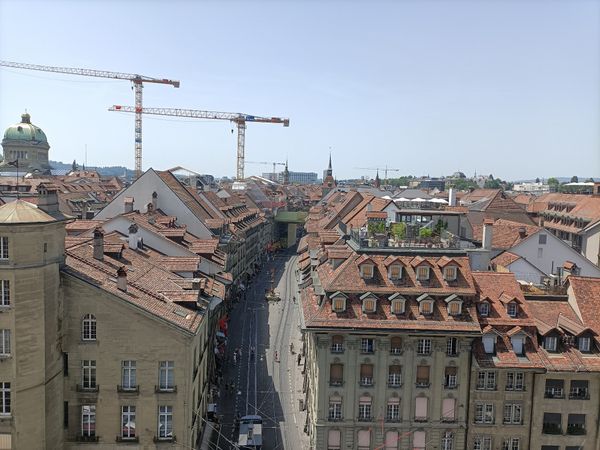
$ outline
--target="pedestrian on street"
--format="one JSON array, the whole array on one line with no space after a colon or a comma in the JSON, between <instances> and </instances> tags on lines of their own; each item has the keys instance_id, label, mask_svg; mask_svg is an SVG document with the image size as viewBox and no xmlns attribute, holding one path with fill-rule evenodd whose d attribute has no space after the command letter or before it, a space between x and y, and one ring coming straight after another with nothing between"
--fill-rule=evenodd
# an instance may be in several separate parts
<instances>
[{"instance_id":1,"label":"pedestrian on street","mask_svg":"<svg viewBox=\"0 0 600 450\"><path fill-rule=\"evenodd\" d=\"M297 359L297 363L299 367L301 363L301 354L299 352Z\"/></svg>"},{"instance_id":2,"label":"pedestrian on street","mask_svg":"<svg viewBox=\"0 0 600 450\"><path fill-rule=\"evenodd\" d=\"M279 360L278 356L278 352L276 350L275 353L275 362L278 362Z\"/></svg>"}]
</instances>

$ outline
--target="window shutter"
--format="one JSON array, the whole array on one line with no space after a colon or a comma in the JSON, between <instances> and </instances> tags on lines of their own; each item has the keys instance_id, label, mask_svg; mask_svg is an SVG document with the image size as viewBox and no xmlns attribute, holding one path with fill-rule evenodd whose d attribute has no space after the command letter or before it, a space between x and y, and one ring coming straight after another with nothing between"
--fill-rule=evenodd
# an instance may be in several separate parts
<instances>
[{"instance_id":1,"label":"window shutter","mask_svg":"<svg viewBox=\"0 0 600 450\"><path fill-rule=\"evenodd\" d=\"M391 348L400 348L402 344L402 339L399 337L392 337L391 340Z\"/></svg>"},{"instance_id":2,"label":"window shutter","mask_svg":"<svg viewBox=\"0 0 600 450\"><path fill-rule=\"evenodd\" d=\"M416 405L415 416L418 418L425 418L427 417L427 413L428 399L425 397L417 397L416 400Z\"/></svg>"},{"instance_id":3,"label":"window shutter","mask_svg":"<svg viewBox=\"0 0 600 450\"><path fill-rule=\"evenodd\" d=\"M413 447L416 449L425 449L426 445L426 436L424 431L415 431L413 434Z\"/></svg>"},{"instance_id":4,"label":"window shutter","mask_svg":"<svg viewBox=\"0 0 600 450\"><path fill-rule=\"evenodd\" d=\"M398 432L394 431L387 431L385 437L385 449L388 450L394 450L398 448L399 439L398 436Z\"/></svg>"},{"instance_id":5,"label":"window shutter","mask_svg":"<svg viewBox=\"0 0 600 450\"><path fill-rule=\"evenodd\" d=\"M401 373L401 366L399 365L393 365L389 366L389 374L392 375L400 375Z\"/></svg>"},{"instance_id":6,"label":"window shutter","mask_svg":"<svg viewBox=\"0 0 600 450\"><path fill-rule=\"evenodd\" d=\"M343 378L343 365L339 364L332 364L331 367L331 371L330 378L336 380L342 380Z\"/></svg>"},{"instance_id":7,"label":"window shutter","mask_svg":"<svg viewBox=\"0 0 600 450\"><path fill-rule=\"evenodd\" d=\"M365 377L370 378L374 377L373 376L373 365L371 364L361 364L361 378Z\"/></svg>"},{"instance_id":8,"label":"window shutter","mask_svg":"<svg viewBox=\"0 0 600 450\"><path fill-rule=\"evenodd\" d=\"M457 367L450 366L445 368L445 375L448 376L456 376L457 374Z\"/></svg>"},{"instance_id":9,"label":"window shutter","mask_svg":"<svg viewBox=\"0 0 600 450\"><path fill-rule=\"evenodd\" d=\"M358 446L361 447L370 447L370 431L368 430L360 430L358 433Z\"/></svg>"},{"instance_id":10,"label":"window shutter","mask_svg":"<svg viewBox=\"0 0 600 450\"><path fill-rule=\"evenodd\" d=\"M443 400L442 407L442 418L446 419L453 420L455 416L455 399L453 398L448 398Z\"/></svg>"},{"instance_id":11,"label":"window shutter","mask_svg":"<svg viewBox=\"0 0 600 450\"><path fill-rule=\"evenodd\" d=\"M428 366L417 366L417 382L428 382L429 380L430 367Z\"/></svg>"},{"instance_id":12,"label":"window shutter","mask_svg":"<svg viewBox=\"0 0 600 450\"><path fill-rule=\"evenodd\" d=\"M328 446L331 448L340 448L341 444L341 431L339 430L329 430L328 437Z\"/></svg>"}]
</instances>

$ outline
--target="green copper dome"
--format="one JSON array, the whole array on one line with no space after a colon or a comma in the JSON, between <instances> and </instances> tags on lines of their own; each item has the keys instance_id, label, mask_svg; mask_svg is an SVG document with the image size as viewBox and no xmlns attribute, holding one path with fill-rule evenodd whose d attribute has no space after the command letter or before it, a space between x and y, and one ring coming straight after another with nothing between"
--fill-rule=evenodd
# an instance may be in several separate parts
<instances>
[{"instance_id":1,"label":"green copper dome","mask_svg":"<svg viewBox=\"0 0 600 450\"><path fill-rule=\"evenodd\" d=\"M44 132L38 127L31 123L29 114L26 113L21 115L22 119L21 122L7 128L4 134L3 144L9 141L14 141L29 142L33 144L44 144L48 145L47 138Z\"/></svg>"}]
</instances>

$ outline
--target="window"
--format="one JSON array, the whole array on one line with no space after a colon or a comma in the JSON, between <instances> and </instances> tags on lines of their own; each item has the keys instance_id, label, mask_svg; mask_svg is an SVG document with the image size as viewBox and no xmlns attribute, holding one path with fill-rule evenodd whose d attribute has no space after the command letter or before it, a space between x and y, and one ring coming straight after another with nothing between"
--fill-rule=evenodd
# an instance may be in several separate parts
<instances>
[{"instance_id":1,"label":"window","mask_svg":"<svg viewBox=\"0 0 600 450\"><path fill-rule=\"evenodd\" d=\"M420 313L425 315L428 314L432 314L433 312L433 301L431 300L423 300L425 301L421 301L419 305Z\"/></svg>"},{"instance_id":2,"label":"window","mask_svg":"<svg viewBox=\"0 0 600 450\"><path fill-rule=\"evenodd\" d=\"M96 340L96 317L91 314L86 314L82 321L82 340L87 341Z\"/></svg>"},{"instance_id":3,"label":"window","mask_svg":"<svg viewBox=\"0 0 600 450\"><path fill-rule=\"evenodd\" d=\"M134 389L137 387L136 376L136 361L130 360L122 361L122 389Z\"/></svg>"},{"instance_id":4,"label":"window","mask_svg":"<svg viewBox=\"0 0 600 450\"><path fill-rule=\"evenodd\" d=\"M174 361L161 361L159 364L159 390L174 390Z\"/></svg>"},{"instance_id":5,"label":"window","mask_svg":"<svg viewBox=\"0 0 600 450\"><path fill-rule=\"evenodd\" d=\"M554 379L547 379L545 385L545 398L564 398L564 380Z\"/></svg>"},{"instance_id":6,"label":"window","mask_svg":"<svg viewBox=\"0 0 600 450\"><path fill-rule=\"evenodd\" d=\"M560 450L560 448L559 446L547 445L542 445L541 448L541 450Z\"/></svg>"},{"instance_id":7,"label":"window","mask_svg":"<svg viewBox=\"0 0 600 450\"><path fill-rule=\"evenodd\" d=\"M489 316L490 307L489 303L485 302L483 302L479 304L479 312L482 317L486 317Z\"/></svg>"},{"instance_id":8,"label":"window","mask_svg":"<svg viewBox=\"0 0 600 450\"><path fill-rule=\"evenodd\" d=\"M173 436L173 406L159 406L158 427L158 439L171 439Z\"/></svg>"},{"instance_id":9,"label":"window","mask_svg":"<svg viewBox=\"0 0 600 450\"><path fill-rule=\"evenodd\" d=\"M445 432L443 436L442 435L441 445L441 449L444 450L453 450L453 440L454 436L452 432Z\"/></svg>"},{"instance_id":10,"label":"window","mask_svg":"<svg viewBox=\"0 0 600 450\"><path fill-rule=\"evenodd\" d=\"M429 355L431 352L432 343L431 339L419 339L417 345L417 353L420 355Z\"/></svg>"},{"instance_id":11,"label":"window","mask_svg":"<svg viewBox=\"0 0 600 450\"><path fill-rule=\"evenodd\" d=\"M7 260L9 257L9 246L8 237L0 237L0 259L3 260Z\"/></svg>"},{"instance_id":12,"label":"window","mask_svg":"<svg viewBox=\"0 0 600 450\"><path fill-rule=\"evenodd\" d=\"M341 448L341 431L339 430L329 430L328 433L328 443L327 450L340 450Z\"/></svg>"},{"instance_id":13,"label":"window","mask_svg":"<svg viewBox=\"0 0 600 450\"><path fill-rule=\"evenodd\" d=\"M397 387L401 386L401 366L399 365L391 365L389 366L388 375L388 385L391 387Z\"/></svg>"},{"instance_id":14,"label":"window","mask_svg":"<svg viewBox=\"0 0 600 450\"><path fill-rule=\"evenodd\" d=\"M455 406L456 402L454 398L447 398L443 399L442 406L442 420L447 422L451 422L455 420Z\"/></svg>"},{"instance_id":15,"label":"window","mask_svg":"<svg viewBox=\"0 0 600 450\"><path fill-rule=\"evenodd\" d=\"M543 348L548 351L553 352L557 351L557 338L554 336L545 336L543 340Z\"/></svg>"},{"instance_id":16,"label":"window","mask_svg":"<svg viewBox=\"0 0 600 450\"><path fill-rule=\"evenodd\" d=\"M416 431L414 432L413 433L413 450L425 450L426 448L426 433L423 431Z\"/></svg>"},{"instance_id":17,"label":"window","mask_svg":"<svg viewBox=\"0 0 600 450\"><path fill-rule=\"evenodd\" d=\"M426 421L427 419L428 405L428 401L427 397L417 397L415 400L415 421Z\"/></svg>"},{"instance_id":18,"label":"window","mask_svg":"<svg viewBox=\"0 0 600 450\"><path fill-rule=\"evenodd\" d=\"M63 401L63 426L64 428L68 428L69 426L69 405L68 401Z\"/></svg>"},{"instance_id":19,"label":"window","mask_svg":"<svg viewBox=\"0 0 600 450\"><path fill-rule=\"evenodd\" d=\"M538 243L541 245L545 245L547 241L547 235L543 234L539 234L541 235L538 235Z\"/></svg>"},{"instance_id":20,"label":"window","mask_svg":"<svg viewBox=\"0 0 600 450\"><path fill-rule=\"evenodd\" d=\"M339 430L329 430L328 433L328 443L327 450L340 450L341 448L341 431Z\"/></svg>"},{"instance_id":21,"label":"window","mask_svg":"<svg viewBox=\"0 0 600 450\"><path fill-rule=\"evenodd\" d=\"M82 389L96 389L96 360L82 360Z\"/></svg>"},{"instance_id":22,"label":"window","mask_svg":"<svg viewBox=\"0 0 600 450\"><path fill-rule=\"evenodd\" d=\"M343 344L343 336L337 335L332 337L331 352L334 353L343 353L344 349Z\"/></svg>"},{"instance_id":23,"label":"window","mask_svg":"<svg viewBox=\"0 0 600 450\"><path fill-rule=\"evenodd\" d=\"M346 310L346 300L343 296L338 296L333 299L333 311L336 312L342 312Z\"/></svg>"},{"instance_id":24,"label":"window","mask_svg":"<svg viewBox=\"0 0 600 450\"><path fill-rule=\"evenodd\" d=\"M11 330L7 329L2 329L0 332L0 357L6 357L10 356L11 352Z\"/></svg>"},{"instance_id":25,"label":"window","mask_svg":"<svg viewBox=\"0 0 600 450\"><path fill-rule=\"evenodd\" d=\"M591 343L590 337L579 337L577 340L578 345L578 349L582 352L590 352L590 341Z\"/></svg>"},{"instance_id":26,"label":"window","mask_svg":"<svg viewBox=\"0 0 600 450\"><path fill-rule=\"evenodd\" d=\"M359 430L358 433L358 450L369 450L371 447L371 431L369 430Z\"/></svg>"},{"instance_id":27,"label":"window","mask_svg":"<svg viewBox=\"0 0 600 450\"><path fill-rule=\"evenodd\" d=\"M543 258L543 247L542 249L541 247L537 249L537 257L539 258Z\"/></svg>"},{"instance_id":28,"label":"window","mask_svg":"<svg viewBox=\"0 0 600 450\"><path fill-rule=\"evenodd\" d=\"M393 264L392 266L391 264L389 271L389 275L390 279L395 280L397 280L401 278L402 274L402 266L398 264Z\"/></svg>"},{"instance_id":29,"label":"window","mask_svg":"<svg viewBox=\"0 0 600 450\"><path fill-rule=\"evenodd\" d=\"M447 350L447 356L457 356L458 354L458 339L456 338L448 338L447 341L447 347L446 352Z\"/></svg>"},{"instance_id":30,"label":"window","mask_svg":"<svg viewBox=\"0 0 600 450\"><path fill-rule=\"evenodd\" d=\"M457 267L455 266L448 266L444 268L444 279L447 281L455 281L457 277Z\"/></svg>"},{"instance_id":31,"label":"window","mask_svg":"<svg viewBox=\"0 0 600 450\"><path fill-rule=\"evenodd\" d=\"M479 437L475 437L473 445L473 450L492 450L492 440L490 436L477 436Z\"/></svg>"},{"instance_id":32,"label":"window","mask_svg":"<svg viewBox=\"0 0 600 450\"><path fill-rule=\"evenodd\" d=\"M428 366L417 366L416 385L419 387L428 387L430 383L429 381L430 377L430 367Z\"/></svg>"},{"instance_id":33,"label":"window","mask_svg":"<svg viewBox=\"0 0 600 450\"><path fill-rule=\"evenodd\" d=\"M451 301L448 305L448 314L451 315L455 316L461 314L461 302L457 301Z\"/></svg>"},{"instance_id":34,"label":"window","mask_svg":"<svg viewBox=\"0 0 600 450\"><path fill-rule=\"evenodd\" d=\"M430 269L428 266L419 266L418 268L417 266L417 270L416 277L417 275L417 280L422 281L428 280L429 279Z\"/></svg>"},{"instance_id":35,"label":"window","mask_svg":"<svg viewBox=\"0 0 600 450\"><path fill-rule=\"evenodd\" d=\"M453 366L452 366L445 368L444 383L445 388L450 389L455 389L457 386L457 367Z\"/></svg>"},{"instance_id":36,"label":"window","mask_svg":"<svg viewBox=\"0 0 600 450\"><path fill-rule=\"evenodd\" d=\"M0 288L0 306L10 306L10 281L8 280L0 280L1 285Z\"/></svg>"},{"instance_id":37,"label":"window","mask_svg":"<svg viewBox=\"0 0 600 450\"><path fill-rule=\"evenodd\" d=\"M372 386L373 384L373 365L371 364L361 364L360 367L360 385L363 386Z\"/></svg>"},{"instance_id":38,"label":"window","mask_svg":"<svg viewBox=\"0 0 600 450\"><path fill-rule=\"evenodd\" d=\"M525 336L521 333L511 336L510 341L511 339L511 344L516 355L523 355L524 351L524 342Z\"/></svg>"},{"instance_id":39,"label":"window","mask_svg":"<svg viewBox=\"0 0 600 450\"><path fill-rule=\"evenodd\" d=\"M362 278L369 279L373 278L373 276L374 268L372 264L364 264L360 266L361 274Z\"/></svg>"},{"instance_id":40,"label":"window","mask_svg":"<svg viewBox=\"0 0 600 450\"><path fill-rule=\"evenodd\" d=\"M480 424L494 424L494 405L490 403L476 403L475 408L475 423Z\"/></svg>"},{"instance_id":41,"label":"window","mask_svg":"<svg viewBox=\"0 0 600 450\"><path fill-rule=\"evenodd\" d=\"M0 398L1 402L0 407L0 415L11 415L11 384L8 382L0 382Z\"/></svg>"},{"instance_id":42,"label":"window","mask_svg":"<svg viewBox=\"0 0 600 450\"><path fill-rule=\"evenodd\" d=\"M363 312L367 313L371 313L375 312L376 308L376 303L375 299L371 298L366 298L368 299L363 300Z\"/></svg>"},{"instance_id":43,"label":"window","mask_svg":"<svg viewBox=\"0 0 600 450\"><path fill-rule=\"evenodd\" d=\"M136 423L136 406L122 406L121 417L121 437L124 439L132 439L136 437L135 423Z\"/></svg>"},{"instance_id":44,"label":"window","mask_svg":"<svg viewBox=\"0 0 600 450\"><path fill-rule=\"evenodd\" d=\"M508 403L504 405L504 411L503 424L522 424L522 405L515 403Z\"/></svg>"},{"instance_id":45,"label":"window","mask_svg":"<svg viewBox=\"0 0 600 450\"><path fill-rule=\"evenodd\" d=\"M492 333L483 334L482 341L484 348L485 353L491 354L495 353L495 351L496 335Z\"/></svg>"},{"instance_id":46,"label":"window","mask_svg":"<svg viewBox=\"0 0 600 450\"><path fill-rule=\"evenodd\" d=\"M339 364L335 363L337 364L331 364L330 367L330 385L333 386L341 386L343 383L343 364Z\"/></svg>"},{"instance_id":47,"label":"window","mask_svg":"<svg viewBox=\"0 0 600 450\"><path fill-rule=\"evenodd\" d=\"M506 390L524 390L524 372L507 372Z\"/></svg>"},{"instance_id":48,"label":"window","mask_svg":"<svg viewBox=\"0 0 600 450\"><path fill-rule=\"evenodd\" d=\"M391 303L391 310L392 314L403 314L405 311L405 300L403 299L393 299Z\"/></svg>"},{"instance_id":49,"label":"window","mask_svg":"<svg viewBox=\"0 0 600 450\"><path fill-rule=\"evenodd\" d=\"M387 450L397 450L398 448L399 439L399 435L397 431L387 431L385 435L384 449Z\"/></svg>"},{"instance_id":50,"label":"window","mask_svg":"<svg viewBox=\"0 0 600 450\"><path fill-rule=\"evenodd\" d=\"M96 437L96 405L82 405L81 410L81 435L84 437Z\"/></svg>"},{"instance_id":51,"label":"window","mask_svg":"<svg viewBox=\"0 0 600 450\"><path fill-rule=\"evenodd\" d=\"M543 416L543 422L542 433L547 434L562 434L562 418L560 413L547 413L545 412Z\"/></svg>"},{"instance_id":52,"label":"window","mask_svg":"<svg viewBox=\"0 0 600 450\"><path fill-rule=\"evenodd\" d=\"M337 421L342 419L342 398L339 396L331 396L329 400L329 415L328 417L330 421Z\"/></svg>"},{"instance_id":53,"label":"window","mask_svg":"<svg viewBox=\"0 0 600 450\"><path fill-rule=\"evenodd\" d=\"M582 435L586 434L586 429L585 425L586 415L584 414L568 414L567 434L572 435Z\"/></svg>"},{"instance_id":54,"label":"window","mask_svg":"<svg viewBox=\"0 0 600 450\"><path fill-rule=\"evenodd\" d=\"M400 399L395 397L389 399L387 405L387 411L386 415L387 421L400 421Z\"/></svg>"},{"instance_id":55,"label":"window","mask_svg":"<svg viewBox=\"0 0 600 450\"><path fill-rule=\"evenodd\" d=\"M517 317L518 309L518 305L515 303L517 302L511 302L507 304L507 313L510 317L514 318Z\"/></svg>"},{"instance_id":56,"label":"window","mask_svg":"<svg viewBox=\"0 0 600 450\"><path fill-rule=\"evenodd\" d=\"M358 419L363 421L372 419L371 418L371 408L372 406L371 397L367 396L362 396L359 400L359 414Z\"/></svg>"},{"instance_id":57,"label":"window","mask_svg":"<svg viewBox=\"0 0 600 450\"><path fill-rule=\"evenodd\" d=\"M482 390L496 390L496 372L492 371L479 371L477 381L477 389Z\"/></svg>"},{"instance_id":58,"label":"window","mask_svg":"<svg viewBox=\"0 0 600 450\"><path fill-rule=\"evenodd\" d=\"M396 336L390 339L390 353L395 354L401 354L402 352L402 340L400 337Z\"/></svg>"},{"instance_id":59,"label":"window","mask_svg":"<svg viewBox=\"0 0 600 450\"><path fill-rule=\"evenodd\" d=\"M374 353L374 339L372 338L362 338L361 341L361 352L364 353Z\"/></svg>"},{"instance_id":60,"label":"window","mask_svg":"<svg viewBox=\"0 0 600 450\"><path fill-rule=\"evenodd\" d=\"M587 380L572 380L570 386L569 398L579 400L585 400L589 399L589 395L588 382Z\"/></svg>"},{"instance_id":61,"label":"window","mask_svg":"<svg viewBox=\"0 0 600 450\"><path fill-rule=\"evenodd\" d=\"M502 450L520 450L520 438L516 438L512 437L504 440L503 443Z\"/></svg>"}]
</instances>

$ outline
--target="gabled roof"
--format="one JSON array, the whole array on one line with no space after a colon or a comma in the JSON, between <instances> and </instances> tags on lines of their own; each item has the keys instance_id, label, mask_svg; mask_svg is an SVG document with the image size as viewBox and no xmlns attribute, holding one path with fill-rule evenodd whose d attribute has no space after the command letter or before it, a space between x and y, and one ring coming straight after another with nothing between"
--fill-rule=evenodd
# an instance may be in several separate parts
<instances>
[{"instance_id":1,"label":"gabled roof","mask_svg":"<svg viewBox=\"0 0 600 450\"><path fill-rule=\"evenodd\" d=\"M458 265L454 259L447 256L443 256L437 261L437 265L442 268L452 263L455 265Z\"/></svg>"},{"instance_id":2,"label":"gabled roof","mask_svg":"<svg viewBox=\"0 0 600 450\"><path fill-rule=\"evenodd\" d=\"M373 298L378 299L378 297L376 295L369 291L360 296L359 298L361 301L368 298Z\"/></svg>"}]
</instances>

